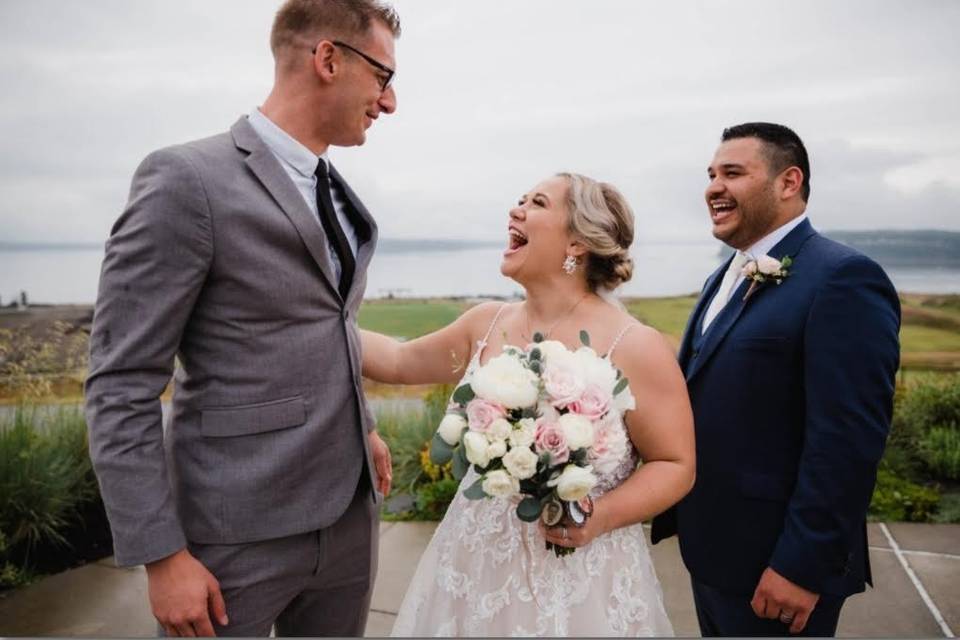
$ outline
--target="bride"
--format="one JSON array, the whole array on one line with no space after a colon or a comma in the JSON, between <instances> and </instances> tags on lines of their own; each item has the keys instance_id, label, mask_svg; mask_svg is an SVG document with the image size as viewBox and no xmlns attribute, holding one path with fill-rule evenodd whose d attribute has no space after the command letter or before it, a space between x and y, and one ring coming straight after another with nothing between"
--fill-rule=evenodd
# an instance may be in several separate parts
<instances>
[{"instance_id":1,"label":"bride","mask_svg":"<svg viewBox=\"0 0 960 640\"><path fill-rule=\"evenodd\" d=\"M468 380L477 367L502 351L504 345L526 346L537 332L574 350L580 346L579 332L586 329L598 353L605 353L628 380L637 407L618 417L605 437L607 446L619 451L619 462L595 470L600 480L592 492L596 507L582 528L565 521L551 527L519 521L514 500L493 498L469 501L461 493L478 477L471 468L423 556L395 621L394 636L496 636L519 635L576 636L658 636L673 635L641 524L676 503L692 488L695 470L692 416L684 381L671 348L657 331L636 322L608 293L633 274L628 251L634 235L633 215L623 196L612 186L577 174L559 174L540 183L509 212L509 247L504 251L501 272L525 287L526 300L515 304L485 303L470 309L448 327L405 344L373 332L363 332L363 374L373 380L397 384L451 383ZM578 550L561 558L546 549L545 541Z\"/></svg>"}]
</instances>

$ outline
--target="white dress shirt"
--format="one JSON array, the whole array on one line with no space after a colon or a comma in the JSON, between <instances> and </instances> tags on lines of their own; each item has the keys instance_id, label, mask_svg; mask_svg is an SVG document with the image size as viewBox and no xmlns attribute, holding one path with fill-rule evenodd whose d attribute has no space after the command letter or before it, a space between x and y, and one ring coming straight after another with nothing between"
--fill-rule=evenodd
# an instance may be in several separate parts
<instances>
[{"instance_id":1,"label":"white dress shirt","mask_svg":"<svg viewBox=\"0 0 960 640\"><path fill-rule=\"evenodd\" d=\"M805 213L791 220L759 240L743 252L749 257L749 259L754 260L768 253L795 228L808 218ZM746 278L741 274L734 284L733 290L737 289ZM769 256L779 260L784 256L781 255Z\"/></svg>"},{"instance_id":2,"label":"white dress shirt","mask_svg":"<svg viewBox=\"0 0 960 640\"><path fill-rule=\"evenodd\" d=\"M767 253L808 217L805 213L788 222L770 233L759 240L743 252L749 260L754 260ZM701 330L703 334L728 301L724 301L715 308L712 298L701 324ZM724 293L729 294L737 290L746 278L740 273L729 289L720 286L714 296L720 295ZM779 260L784 256L770 256Z\"/></svg>"},{"instance_id":3,"label":"white dress shirt","mask_svg":"<svg viewBox=\"0 0 960 640\"><path fill-rule=\"evenodd\" d=\"M248 122L278 160L301 194L313 214L318 226L322 227L319 217L317 198L317 179L315 173L321 159L330 166L327 154L317 156L264 115L258 108L254 108L248 117ZM345 197L331 179L331 195L337 217L352 251L356 255L358 248L357 234L346 213L347 202ZM331 260L335 281L340 282L341 266L332 238L327 237L328 250Z\"/></svg>"}]
</instances>

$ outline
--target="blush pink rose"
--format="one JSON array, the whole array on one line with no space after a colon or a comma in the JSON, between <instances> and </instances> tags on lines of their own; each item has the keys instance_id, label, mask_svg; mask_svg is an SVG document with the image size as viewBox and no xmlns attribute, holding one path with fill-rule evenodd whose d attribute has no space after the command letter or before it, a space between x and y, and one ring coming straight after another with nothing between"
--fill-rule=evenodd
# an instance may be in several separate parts
<instances>
[{"instance_id":1,"label":"blush pink rose","mask_svg":"<svg viewBox=\"0 0 960 640\"><path fill-rule=\"evenodd\" d=\"M579 398L583 391L583 380L573 371L565 367L555 366L548 366L543 378L546 391L553 406L560 408L565 407Z\"/></svg>"},{"instance_id":2,"label":"blush pink rose","mask_svg":"<svg viewBox=\"0 0 960 640\"><path fill-rule=\"evenodd\" d=\"M757 265L759 272L766 275L773 275L780 271L782 267L781 262L767 255L763 255L758 258Z\"/></svg>"},{"instance_id":3,"label":"blush pink rose","mask_svg":"<svg viewBox=\"0 0 960 640\"><path fill-rule=\"evenodd\" d=\"M467 404L466 411L469 428L474 431L485 433L494 420L505 417L505 410L501 405L484 400L476 397Z\"/></svg>"},{"instance_id":4,"label":"blush pink rose","mask_svg":"<svg viewBox=\"0 0 960 640\"><path fill-rule=\"evenodd\" d=\"M570 410L591 420L597 420L607 413L610 407L613 398L610 393L595 385L590 385L584 391L580 398L568 406Z\"/></svg>"},{"instance_id":5,"label":"blush pink rose","mask_svg":"<svg viewBox=\"0 0 960 640\"><path fill-rule=\"evenodd\" d=\"M569 459L569 449L564 435L558 424L552 423L538 422L534 447L538 454L548 453L550 457L549 463L551 466L564 463Z\"/></svg>"}]
</instances>

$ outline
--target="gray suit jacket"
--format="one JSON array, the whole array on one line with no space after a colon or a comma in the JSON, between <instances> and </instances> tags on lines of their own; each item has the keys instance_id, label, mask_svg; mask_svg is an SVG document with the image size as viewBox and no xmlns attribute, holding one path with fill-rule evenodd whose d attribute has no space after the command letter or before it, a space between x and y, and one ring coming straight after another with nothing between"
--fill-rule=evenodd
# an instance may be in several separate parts
<instances>
[{"instance_id":1,"label":"gray suit jacket","mask_svg":"<svg viewBox=\"0 0 960 640\"><path fill-rule=\"evenodd\" d=\"M114 226L107 243L91 337L90 374L86 384L86 409L92 458L113 531L116 560L122 566L148 563L183 548L187 540L199 543L239 543L280 537L325 527L335 522L350 504L365 465L376 487L366 435L375 426L361 389L359 335L356 318L377 236L377 225L353 192L334 171L356 213L367 223L369 234L359 247L355 279L345 302L337 291L322 227L274 156L243 117L227 133L154 152L143 161L133 179L128 205ZM181 365L176 368L172 419L163 428L159 398L174 371L175 355Z\"/></svg>"}]
</instances>

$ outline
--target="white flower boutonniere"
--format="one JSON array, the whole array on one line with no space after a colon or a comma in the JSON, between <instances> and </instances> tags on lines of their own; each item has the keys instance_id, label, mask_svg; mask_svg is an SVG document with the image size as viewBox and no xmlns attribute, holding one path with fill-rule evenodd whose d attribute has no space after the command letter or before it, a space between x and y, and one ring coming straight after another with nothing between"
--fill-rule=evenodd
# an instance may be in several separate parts
<instances>
[{"instance_id":1,"label":"white flower boutonniere","mask_svg":"<svg viewBox=\"0 0 960 640\"><path fill-rule=\"evenodd\" d=\"M772 281L779 286L790 274L789 269L793 263L791 257L785 256L779 261L767 255L763 255L757 258L751 258L742 269L742 275L751 281L750 286L743 299L745 303L758 287L768 281Z\"/></svg>"}]
</instances>

